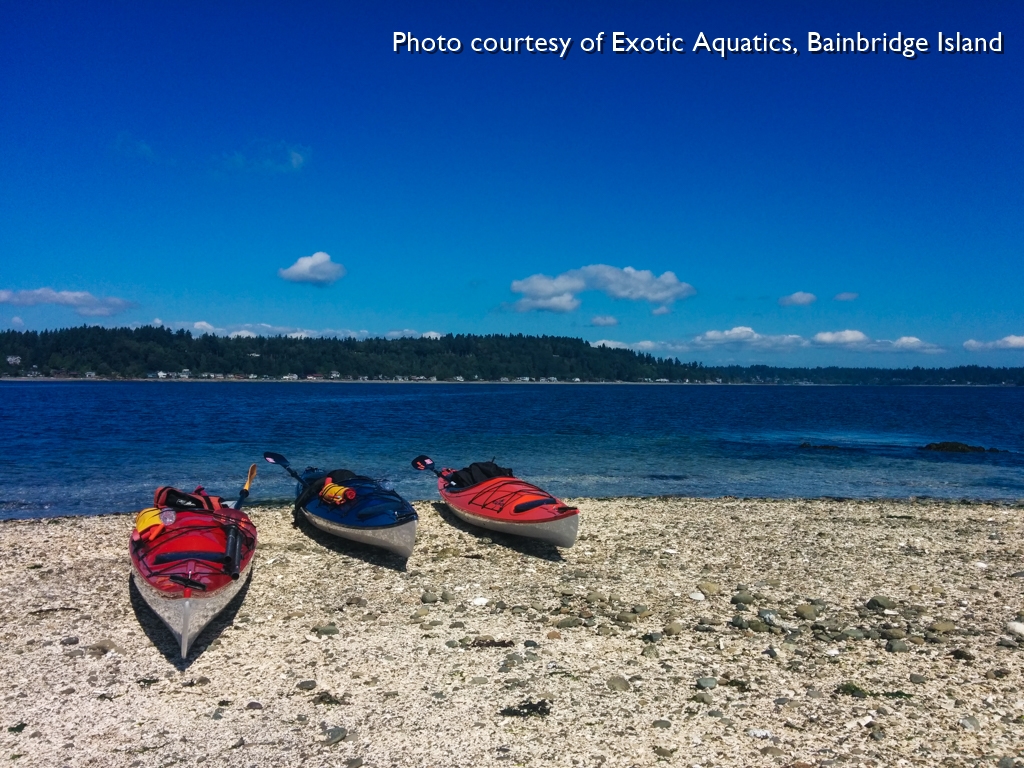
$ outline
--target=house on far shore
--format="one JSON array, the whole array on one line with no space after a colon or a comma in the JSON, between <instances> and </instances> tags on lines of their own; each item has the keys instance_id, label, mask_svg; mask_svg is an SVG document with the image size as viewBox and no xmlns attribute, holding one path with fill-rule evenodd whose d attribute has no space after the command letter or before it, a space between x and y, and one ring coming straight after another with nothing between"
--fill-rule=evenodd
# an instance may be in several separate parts
<instances>
[{"instance_id":1,"label":"house on far shore","mask_svg":"<svg viewBox=\"0 0 1024 768\"><path fill-rule=\"evenodd\" d=\"M281 377L282 380L287 380L294 381L299 379L298 375L288 373L290 374L286 374Z\"/></svg>"},{"instance_id":2,"label":"house on far shore","mask_svg":"<svg viewBox=\"0 0 1024 768\"><path fill-rule=\"evenodd\" d=\"M330 379L340 379L341 375L340 372L336 371L331 371L330 374Z\"/></svg>"},{"instance_id":3,"label":"house on far shore","mask_svg":"<svg viewBox=\"0 0 1024 768\"><path fill-rule=\"evenodd\" d=\"M315 373L313 374L308 374L305 378L308 380L320 380L324 379L324 374Z\"/></svg>"},{"instance_id":4,"label":"house on far shore","mask_svg":"<svg viewBox=\"0 0 1024 768\"><path fill-rule=\"evenodd\" d=\"M85 374L85 378L90 379L94 379L98 376L97 375L95 371L86 371Z\"/></svg>"}]
</instances>

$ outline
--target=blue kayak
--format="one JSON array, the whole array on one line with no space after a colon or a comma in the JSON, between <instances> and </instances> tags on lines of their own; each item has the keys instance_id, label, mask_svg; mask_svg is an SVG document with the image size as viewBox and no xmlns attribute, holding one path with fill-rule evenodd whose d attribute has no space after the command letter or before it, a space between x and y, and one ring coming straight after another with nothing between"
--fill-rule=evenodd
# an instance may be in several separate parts
<instances>
[{"instance_id":1,"label":"blue kayak","mask_svg":"<svg viewBox=\"0 0 1024 768\"><path fill-rule=\"evenodd\" d=\"M394 491L384 487L379 481L343 470L331 470L332 480L341 484L348 493L348 497L333 503L324 500L318 492L329 475L328 471L310 467L301 474L301 481L297 488L297 502L308 521L316 527L331 534L357 542L386 549L404 558L410 557L414 545L418 516L411 504Z\"/></svg>"}]
</instances>

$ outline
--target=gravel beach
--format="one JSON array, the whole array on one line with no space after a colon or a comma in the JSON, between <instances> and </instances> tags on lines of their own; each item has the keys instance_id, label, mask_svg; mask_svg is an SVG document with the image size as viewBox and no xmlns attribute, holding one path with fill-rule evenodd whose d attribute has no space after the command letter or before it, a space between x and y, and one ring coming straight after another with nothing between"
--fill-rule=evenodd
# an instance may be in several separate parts
<instances>
[{"instance_id":1,"label":"gravel beach","mask_svg":"<svg viewBox=\"0 0 1024 768\"><path fill-rule=\"evenodd\" d=\"M260 532L253 579L237 601L201 635L186 662L176 658L176 644L129 584L128 538L132 515L0 522L0 739L4 763L20 766L568 766L941 765L1024 766L1024 507L901 500L575 499L582 513L579 543L567 551L470 528L434 503L421 502L417 548L407 563L293 524L290 508L256 507L249 511Z\"/></svg>"}]
</instances>

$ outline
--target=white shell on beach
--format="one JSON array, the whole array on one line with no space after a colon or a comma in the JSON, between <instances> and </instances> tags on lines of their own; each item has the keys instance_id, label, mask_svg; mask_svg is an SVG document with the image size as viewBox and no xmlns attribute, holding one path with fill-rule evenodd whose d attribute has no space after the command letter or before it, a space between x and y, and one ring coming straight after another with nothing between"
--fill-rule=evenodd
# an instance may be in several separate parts
<instances>
[{"instance_id":1,"label":"white shell on beach","mask_svg":"<svg viewBox=\"0 0 1024 768\"><path fill-rule=\"evenodd\" d=\"M475 597L471 602L472 605L477 606L484 606L488 603L488 598L484 597Z\"/></svg>"},{"instance_id":2,"label":"white shell on beach","mask_svg":"<svg viewBox=\"0 0 1024 768\"><path fill-rule=\"evenodd\" d=\"M1024 638L1024 622L1008 622L1005 628L1008 633L1017 637Z\"/></svg>"},{"instance_id":3,"label":"white shell on beach","mask_svg":"<svg viewBox=\"0 0 1024 768\"><path fill-rule=\"evenodd\" d=\"M690 599L697 601L704 601L706 598L702 592L698 591L694 591L688 595Z\"/></svg>"}]
</instances>

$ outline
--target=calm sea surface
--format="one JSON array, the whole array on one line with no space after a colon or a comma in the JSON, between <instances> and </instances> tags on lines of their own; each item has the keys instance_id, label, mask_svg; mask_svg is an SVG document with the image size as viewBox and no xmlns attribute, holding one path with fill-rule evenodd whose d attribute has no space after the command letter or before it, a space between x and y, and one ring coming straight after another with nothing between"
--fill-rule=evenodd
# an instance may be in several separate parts
<instances>
[{"instance_id":1,"label":"calm sea surface","mask_svg":"<svg viewBox=\"0 0 1024 768\"><path fill-rule=\"evenodd\" d=\"M283 471L260 460L264 449L284 453L295 466L344 467L389 481L410 500L435 497L433 479L410 468L411 458L425 452L445 467L493 458L560 497L658 495L777 497L928 497L1009 500L1024 499L1024 388L796 387L614 385L359 384L347 383L22 382L0 381L0 519L137 510L150 504L155 486L174 485L189 490L199 484L228 497L236 494L250 462L260 464L252 498L255 503L292 498L292 485ZM958 455L919 451L925 443L946 440L993 447L1009 452ZM800 448L803 442L835 449Z\"/></svg>"}]
</instances>

